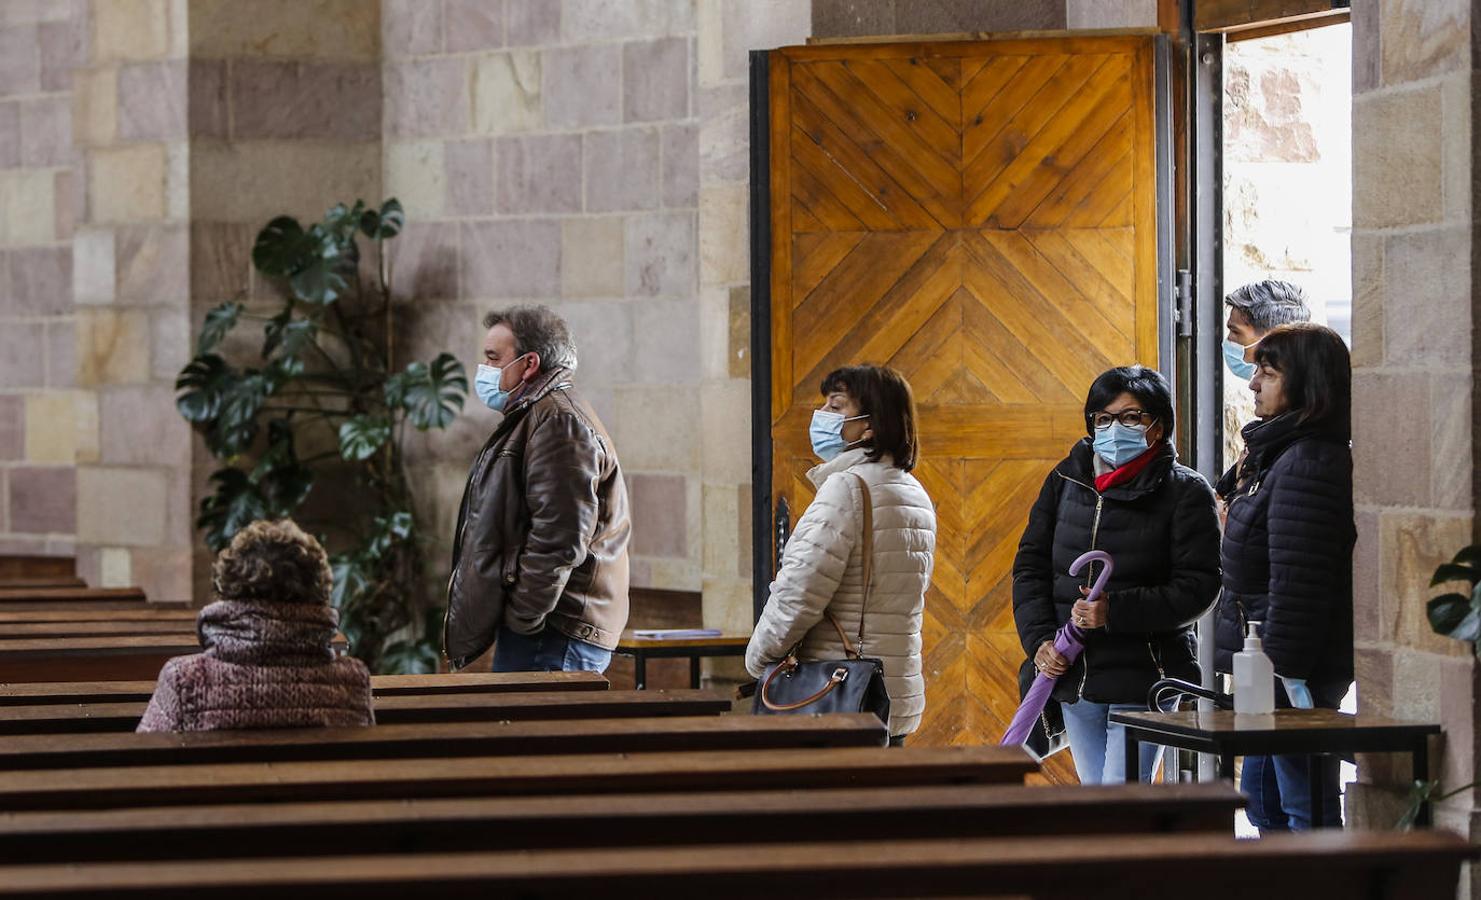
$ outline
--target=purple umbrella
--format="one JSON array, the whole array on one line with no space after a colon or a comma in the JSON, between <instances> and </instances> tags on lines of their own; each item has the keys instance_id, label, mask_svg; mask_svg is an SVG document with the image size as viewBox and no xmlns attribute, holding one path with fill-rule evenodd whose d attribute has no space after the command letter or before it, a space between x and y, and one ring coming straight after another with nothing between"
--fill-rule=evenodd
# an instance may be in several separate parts
<instances>
[{"instance_id":1,"label":"purple umbrella","mask_svg":"<svg viewBox=\"0 0 1481 900\"><path fill-rule=\"evenodd\" d=\"M1029 689L1001 741L1000 745L1021 745L1025 743L1035 722L1042 712L1057 679L1053 676L1040 672ZM1091 562L1101 562L1103 566L1086 599L1095 603L1103 594L1113 568L1112 558L1104 551L1092 550L1083 554L1074 561L1068 573L1076 576ZM1071 620L1057 631L1054 640L1054 649L1073 664L1083 650L1085 633Z\"/></svg>"}]
</instances>

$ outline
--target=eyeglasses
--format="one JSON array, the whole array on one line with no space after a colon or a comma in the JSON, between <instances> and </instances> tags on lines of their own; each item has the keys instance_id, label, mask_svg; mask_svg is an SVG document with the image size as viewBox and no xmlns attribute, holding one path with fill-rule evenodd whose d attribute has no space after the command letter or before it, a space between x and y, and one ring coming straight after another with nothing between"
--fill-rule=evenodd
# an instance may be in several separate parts
<instances>
[{"instance_id":1,"label":"eyeglasses","mask_svg":"<svg viewBox=\"0 0 1481 900\"><path fill-rule=\"evenodd\" d=\"M1127 409L1118 413L1100 412L1092 414L1087 417L1095 430L1103 430L1109 428L1113 423L1117 422L1127 427L1149 426L1156 421L1155 417L1141 409Z\"/></svg>"}]
</instances>

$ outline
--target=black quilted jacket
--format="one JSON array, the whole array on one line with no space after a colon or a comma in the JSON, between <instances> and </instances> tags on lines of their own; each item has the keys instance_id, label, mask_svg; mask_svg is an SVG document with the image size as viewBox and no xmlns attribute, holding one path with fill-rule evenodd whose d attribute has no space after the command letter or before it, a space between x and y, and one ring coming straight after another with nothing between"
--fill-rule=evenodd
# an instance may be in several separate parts
<instances>
[{"instance_id":1,"label":"black quilted jacket","mask_svg":"<svg viewBox=\"0 0 1481 900\"><path fill-rule=\"evenodd\" d=\"M1149 687L1162 675L1198 680L1190 624L1214 604L1218 588L1218 524L1213 493L1201 475L1177 463L1174 449L1167 444L1159 457L1130 482L1099 493L1094 488L1093 452L1088 439L1079 442L1046 480L1033 507L1015 559L1013 591L1014 616L1021 643L1029 657L1067 621L1087 576L1071 577L1067 570L1076 557L1090 549L1106 550L1114 559L1113 575L1108 586L1109 614L1107 628L1091 632L1081 659L1057 683L1053 697L1067 703L1083 697L1102 703L1145 703Z\"/></svg>"},{"instance_id":2,"label":"black quilted jacket","mask_svg":"<svg viewBox=\"0 0 1481 900\"><path fill-rule=\"evenodd\" d=\"M1229 473L1219 484L1229 506L1222 550L1223 590L1218 612L1216 661L1219 671L1230 672L1232 654L1242 648L1245 620L1260 621L1264 648L1279 675L1306 679L1314 687L1343 687L1353 679L1352 556L1356 535L1352 495L1352 456L1345 436L1303 429L1283 416L1245 428L1248 456L1237 476Z\"/></svg>"}]
</instances>

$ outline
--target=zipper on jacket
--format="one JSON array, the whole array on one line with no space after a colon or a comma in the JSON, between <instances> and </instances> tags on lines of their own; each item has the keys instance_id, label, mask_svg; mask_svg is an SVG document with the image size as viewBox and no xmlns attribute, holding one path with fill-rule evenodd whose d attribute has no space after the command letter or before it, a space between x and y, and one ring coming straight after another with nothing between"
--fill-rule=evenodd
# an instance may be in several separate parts
<instances>
[{"instance_id":1,"label":"zipper on jacket","mask_svg":"<svg viewBox=\"0 0 1481 900\"><path fill-rule=\"evenodd\" d=\"M1160 679L1166 678L1165 672L1162 664L1154 649L1151 641L1148 641L1146 645Z\"/></svg>"},{"instance_id":2,"label":"zipper on jacket","mask_svg":"<svg viewBox=\"0 0 1481 900\"><path fill-rule=\"evenodd\" d=\"M1056 471L1066 481L1083 487L1093 492L1097 499L1091 534L1089 550L1095 550L1098 537L1098 531L1103 511L1104 497L1100 492L1090 485ZM1077 690L1077 702L1084 699L1084 690L1088 680L1089 664L1088 645L1082 649L1081 658L1082 664L1082 677ZM1092 578L1087 578L1087 586L1093 582ZM1093 577L1093 566L1091 573Z\"/></svg>"}]
</instances>

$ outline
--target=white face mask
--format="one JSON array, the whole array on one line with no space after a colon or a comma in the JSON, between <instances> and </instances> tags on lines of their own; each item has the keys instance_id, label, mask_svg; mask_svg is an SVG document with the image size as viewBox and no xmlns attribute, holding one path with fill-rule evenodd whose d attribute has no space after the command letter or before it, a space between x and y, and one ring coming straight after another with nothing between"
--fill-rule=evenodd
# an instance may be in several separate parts
<instances>
[{"instance_id":1,"label":"white face mask","mask_svg":"<svg viewBox=\"0 0 1481 900\"><path fill-rule=\"evenodd\" d=\"M502 412L506 405L512 392L503 390L501 386L502 382L502 368L479 364L475 378L475 390L480 399L491 409Z\"/></svg>"}]
</instances>

